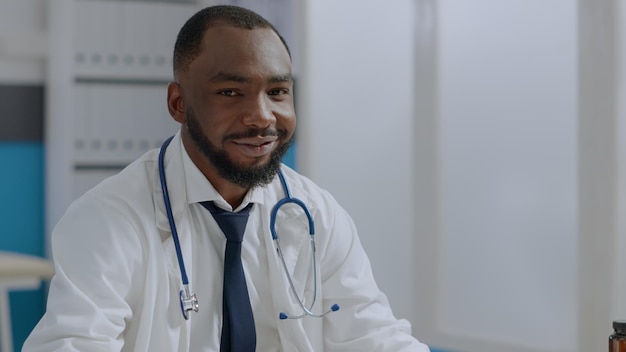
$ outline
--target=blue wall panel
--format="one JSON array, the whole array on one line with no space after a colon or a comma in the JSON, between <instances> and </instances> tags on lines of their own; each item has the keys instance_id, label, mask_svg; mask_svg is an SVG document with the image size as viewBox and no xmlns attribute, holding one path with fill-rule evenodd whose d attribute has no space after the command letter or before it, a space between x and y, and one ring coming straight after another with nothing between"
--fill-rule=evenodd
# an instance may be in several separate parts
<instances>
[{"instance_id":1,"label":"blue wall panel","mask_svg":"<svg viewBox=\"0 0 626 352\"><path fill-rule=\"evenodd\" d=\"M0 142L0 209L0 221L2 228L0 235L0 250L17 252L44 257L45 252L44 231L44 177L43 146L41 142ZM13 327L13 339L15 351L19 351L25 339L42 315L44 311L45 299L44 290L16 291L10 293L12 323Z\"/></svg>"},{"instance_id":2,"label":"blue wall panel","mask_svg":"<svg viewBox=\"0 0 626 352\"><path fill-rule=\"evenodd\" d=\"M295 141L290 147L286 154L285 155L282 160L283 163L295 170L296 168L296 146Z\"/></svg>"}]
</instances>

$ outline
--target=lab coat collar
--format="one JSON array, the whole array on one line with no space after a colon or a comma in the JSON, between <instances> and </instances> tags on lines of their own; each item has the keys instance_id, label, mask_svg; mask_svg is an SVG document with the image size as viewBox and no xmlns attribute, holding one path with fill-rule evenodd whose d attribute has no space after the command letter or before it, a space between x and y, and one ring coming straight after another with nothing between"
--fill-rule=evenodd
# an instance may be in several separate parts
<instances>
[{"instance_id":1,"label":"lab coat collar","mask_svg":"<svg viewBox=\"0 0 626 352\"><path fill-rule=\"evenodd\" d=\"M256 203L263 204L264 199L263 192L260 188L255 188L247 192L241 204L236 209L232 209L229 203L225 201L221 195L217 192L213 186L193 162L181 144L182 153L181 154L184 171L187 199L188 204L197 203L205 201L214 201L220 207L228 211L238 211L244 208L250 203Z\"/></svg>"},{"instance_id":2,"label":"lab coat collar","mask_svg":"<svg viewBox=\"0 0 626 352\"><path fill-rule=\"evenodd\" d=\"M231 207L215 189L193 162L184 148L179 130L171 141L164 158L165 174L173 216L177 225L180 221L189 203L190 204L205 201L214 201L222 208L233 211ZM165 207L158 169L158 163L155 163L155 174L153 185L154 198L156 214L156 225L160 230L170 232L170 226ZM235 211L242 209L250 203L257 203L261 204L265 203L264 187L257 187L247 193L242 203Z\"/></svg>"}]
</instances>

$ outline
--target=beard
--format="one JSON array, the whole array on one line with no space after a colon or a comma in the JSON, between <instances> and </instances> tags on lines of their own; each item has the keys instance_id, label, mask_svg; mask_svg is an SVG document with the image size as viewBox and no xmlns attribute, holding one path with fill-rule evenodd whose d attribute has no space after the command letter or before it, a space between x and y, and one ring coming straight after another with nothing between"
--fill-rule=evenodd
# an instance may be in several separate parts
<instances>
[{"instance_id":1,"label":"beard","mask_svg":"<svg viewBox=\"0 0 626 352\"><path fill-rule=\"evenodd\" d=\"M293 137L279 145L270 155L270 159L264 164L256 166L243 166L238 164L229 157L225 150L219 148L209 141L202 131L200 126L193 111L188 110L186 114L187 126L191 139L207 158L212 165L217 171L219 176L241 187L248 189L269 184L278 172L280 168L282 159L288 150L293 140ZM227 136L223 139L244 138L258 136L277 136L280 142L287 133L282 130L277 131L270 129L250 129L241 134Z\"/></svg>"}]
</instances>

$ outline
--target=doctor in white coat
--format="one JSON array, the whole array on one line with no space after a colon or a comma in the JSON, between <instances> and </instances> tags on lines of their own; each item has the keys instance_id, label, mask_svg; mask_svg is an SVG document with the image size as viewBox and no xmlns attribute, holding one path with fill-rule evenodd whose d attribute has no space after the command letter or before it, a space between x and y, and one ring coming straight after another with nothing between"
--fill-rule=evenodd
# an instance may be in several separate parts
<instances>
[{"instance_id":1,"label":"doctor in white coat","mask_svg":"<svg viewBox=\"0 0 626 352\"><path fill-rule=\"evenodd\" d=\"M55 273L50 286L47 311L24 344L23 352L75 351L219 351L223 315L222 311L225 237L217 222L199 202L213 201L216 206L230 212L238 212L252 204L242 242L241 257L253 317L257 351L429 351L412 336L409 322L394 317L385 295L378 288L352 220L331 195L280 162L291 141L295 126L290 54L285 42L272 25L252 11L232 6L215 6L199 11L181 28L174 50L174 81L168 87L168 110L181 127L164 152L163 169L159 170L158 150L149 151L118 174L106 180L74 202L52 232L52 246ZM181 313L180 297L182 275L160 182L160 170L168 183L170 205L177 230L190 291L196 294L199 310ZM269 227L273 206L286 196L278 174L280 169L293 197L304 201L315 223L315 254L311 250L308 219L302 208L286 205L276 215L276 228L285 265L277 254ZM335 304L341 308L320 317L305 316L299 319L278 319L281 312L294 316L302 314L298 298L308 307L315 295L314 314L324 313ZM293 287L300 297L293 294L288 277L293 279ZM318 271L313 270L313 254Z\"/></svg>"}]
</instances>

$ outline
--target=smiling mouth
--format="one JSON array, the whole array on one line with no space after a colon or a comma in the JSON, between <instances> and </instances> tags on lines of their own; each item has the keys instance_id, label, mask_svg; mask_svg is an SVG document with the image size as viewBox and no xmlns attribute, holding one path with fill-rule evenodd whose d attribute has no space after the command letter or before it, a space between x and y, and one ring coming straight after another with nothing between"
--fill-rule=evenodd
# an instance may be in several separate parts
<instances>
[{"instance_id":1,"label":"smiling mouth","mask_svg":"<svg viewBox=\"0 0 626 352\"><path fill-rule=\"evenodd\" d=\"M234 140L233 143L241 153L249 157L257 158L262 157L269 154L274 150L274 146L278 143L278 137L261 137L259 138L249 138L237 140Z\"/></svg>"}]
</instances>

